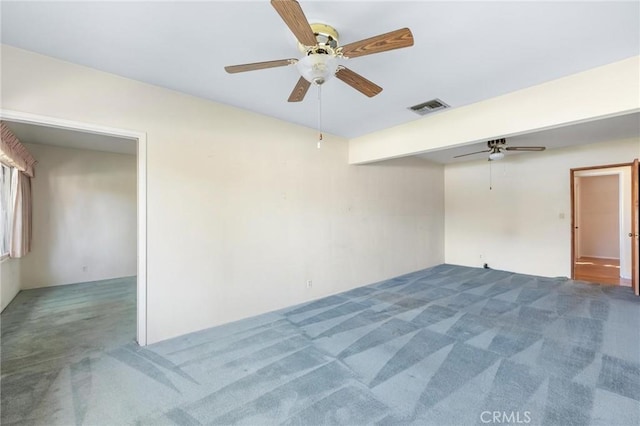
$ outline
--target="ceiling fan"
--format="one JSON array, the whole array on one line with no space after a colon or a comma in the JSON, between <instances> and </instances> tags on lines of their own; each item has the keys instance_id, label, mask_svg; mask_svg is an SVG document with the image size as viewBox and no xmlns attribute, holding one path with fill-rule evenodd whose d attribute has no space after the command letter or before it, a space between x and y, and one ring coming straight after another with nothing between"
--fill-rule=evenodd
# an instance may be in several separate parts
<instances>
[{"instance_id":1,"label":"ceiling fan","mask_svg":"<svg viewBox=\"0 0 640 426\"><path fill-rule=\"evenodd\" d=\"M484 153L489 153L488 161L491 161L503 159L505 155L503 151L543 151L547 148L543 146L507 146L505 137L500 139L490 140L487 143L488 149L480 151L459 155L452 157L457 158Z\"/></svg>"},{"instance_id":2,"label":"ceiling fan","mask_svg":"<svg viewBox=\"0 0 640 426\"><path fill-rule=\"evenodd\" d=\"M309 23L306 18L298 2L294 0L271 0L271 4L298 40L299 48L303 55L301 59L293 58L229 66L224 67L228 73L236 73L291 65L295 64L301 76L288 98L288 102L299 102L303 100L311 84L321 85L334 75L340 80L369 97L373 97L382 91L381 87L342 65L338 64L338 58L352 58L412 46L414 37L408 28L404 28L341 46L338 37L338 32L329 25L321 23Z\"/></svg>"}]
</instances>

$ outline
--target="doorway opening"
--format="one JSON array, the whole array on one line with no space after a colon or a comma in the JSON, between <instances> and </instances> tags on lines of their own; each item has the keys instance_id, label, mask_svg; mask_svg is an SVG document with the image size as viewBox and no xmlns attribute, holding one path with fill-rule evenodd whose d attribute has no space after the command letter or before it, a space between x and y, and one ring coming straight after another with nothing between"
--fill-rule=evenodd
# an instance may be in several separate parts
<instances>
[{"instance_id":1,"label":"doorway opening","mask_svg":"<svg viewBox=\"0 0 640 426\"><path fill-rule=\"evenodd\" d=\"M49 117L25 113L4 110L0 110L0 118L9 122L27 124L36 126L47 127L110 137L116 139L128 139L135 142L136 148L136 198L137 220L136 242L137 246L136 253L137 258L136 263L136 340L141 347L147 345L147 285L146 262L146 164L147 157L146 152L146 134L142 132L106 127L87 123L76 122Z\"/></svg>"},{"instance_id":2,"label":"doorway opening","mask_svg":"<svg viewBox=\"0 0 640 426\"><path fill-rule=\"evenodd\" d=\"M635 238L637 222L637 197L633 197L637 172L633 163L571 169L572 231L572 261L571 270L573 279L603 284L633 287L637 295L637 283L638 255Z\"/></svg>"}]
</instances>

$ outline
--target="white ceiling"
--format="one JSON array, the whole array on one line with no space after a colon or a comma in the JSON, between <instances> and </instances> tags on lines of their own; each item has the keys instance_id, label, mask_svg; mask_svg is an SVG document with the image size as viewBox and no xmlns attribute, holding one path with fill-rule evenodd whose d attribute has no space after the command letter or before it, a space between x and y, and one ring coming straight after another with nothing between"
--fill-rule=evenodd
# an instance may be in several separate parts
<instances>
[{"instance_id":1,"label":"white ceiling","mask_svg":"<svg viewBox=\"0 0 640 426\"><path fill-rule=\"evenodd\" d=\"M383 93L370 99L335 79L323 86L323 124L326 132L346 137L357 136L421 118L405 108L437 97L455 108L640 54L640 2L556 2L548 1L524 2L336 1L301 1L308 20L329 23L338 29L343 44L404 27L410 27L416 40L413 47L349 60L347 66L383 87ZM317 97L312 88L303 103L285 102L299 77L294 66L231 75L224 72L224 65L297 57L298 53L294 38L268 1L125 2L12 2L2 0L2 42L11 45L200 97L254 111L314 128L317 118Z\"/></svg>"},{"instance_id":2,"label":"white ceiling","mask_svg":"<svg viewBox=\"0 0 640 426\"><path fill-rule=\"evenodd\" d=\"M137 150L137 144L135 140L72 130L15 122L3 121L21 142L26 143L57 146L66 148L85 149L123 154L135 155Z\"/></svg>"}]
</instances>

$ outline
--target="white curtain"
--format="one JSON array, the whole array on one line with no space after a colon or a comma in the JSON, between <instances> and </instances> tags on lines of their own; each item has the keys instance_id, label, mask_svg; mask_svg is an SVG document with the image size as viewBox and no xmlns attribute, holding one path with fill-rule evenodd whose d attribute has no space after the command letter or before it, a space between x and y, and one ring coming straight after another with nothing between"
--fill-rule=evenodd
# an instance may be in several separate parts
<instances>
[{"instance_id":1,"label":"white curtain","mask_svg":"<svg viewBox=\"0 0 640 426\"><path fill-rule=\"evenodd\" d=\"M0 161L11 168L11 179L10 202L8 207L10 231L9 248L9 256L17 258L24 256L31 250L32 210L31 179L34 175L34 166L36 162L25 146L21 144L18 139L4 122L0 122Z\"/></svg>"},{"instance_id":2,"label":"white curtain","mask_svg":"<svg viewBox=\"0 0 640 426\"><path fill-rule=\"evenodd\" d=\"M31 251L32 221L32 207L31 184L31 178L24 173L14 168L13 170L11 195L12 207L11 234L9 252L9 256L13 258L19 258L24 256Z\"/></svg>"}]
</instances>

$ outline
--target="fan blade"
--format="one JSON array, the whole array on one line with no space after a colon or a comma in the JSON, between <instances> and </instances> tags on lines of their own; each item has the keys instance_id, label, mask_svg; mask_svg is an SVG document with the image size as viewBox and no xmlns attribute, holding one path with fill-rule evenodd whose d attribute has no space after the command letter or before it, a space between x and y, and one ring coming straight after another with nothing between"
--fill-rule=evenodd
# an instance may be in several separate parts
<instances>
[{"instance_id":1,"label":"fan blade","mask_svg":"<svg viewBox=\"0 0 640 426\"><path fill-rule=\"evenodd\" d=\"M229 66L224 67L227 73L236 73L257 70L290 65L297 63L297 59L286 59L245 64Z\"/></svg>"},{"instance_id":2,"label":"fan blade","mask_svg":"<svg viewBox=\"0 0 640 426\"><path fill-rule=\"evenodd\" d=\"M486 150L469 153L455 156L452 158L458 158L473 155L483 153L491 152L492 150L490 149L488 150Z\"/></svg>"},{"instance_id":3,"label":"fan blade","mask_svg":"<svg viewBox=\"0 0 640 426\"><path fill-rule=\"evenodd\" d=\"M380 93L383 89L379 86L358 74L351 70L342 66L336 73L336 77L365 95L369 97L372 97Z\"/></svg>"},{"instance_id":4,"label":"fan blade","mask_svg":"<svg viewBox=\"0 0 640 426\"><path fill-rule=\"evenodd\" d=\"M234 74L238 72L244 72L249 71L262 70L268 68L283 67L287 65L292 65L299 61L293 58L288 59L279 59L276 61L254 62L250 64L235 65L231 65L224 67L224 70L230 74Z\"/></svg>"},{"instance_id":5,"label":"fan blade","mask_svg":"<svg viewBox=\"0 0 640 426\"><path fill-rule=\"evenodd\" d=\"M412 32L407 28L397 30L376 36L356 42L348 44L342 47L342 56L348 58L352 58L391 50L401 48L412 46L414 43Z\"/></svg>"},{"instance_id":6,"label":"fan blade","mask_svg":"<svg viewBox=\"0 0 640 426\"><path fill-rule=\"evenodd\" d=\"M546 147L540 146L530 146L528 147L524 146L521 146L517 147L506 147L505 149L508 151L543 151L547 148Z\"/></svg>"},{"instance_id":7,"label":"fan blade","mask_svg":"<svg viewBox=\"0 0 640 426\"><path fill-rule=\"evenodd\" d=\"M288 97L288 102L299 102L303 100L309 88L311 83L304 78L305 77L300 77L296 85L291 93L289 99Z\"/></svg>"},{"instance_id":8,"label":"fan blade","mask_svg":"<svg viewBox=\"0 0 640 426\"><path fill-rule=\"evenodd\" d=\"M317 41L313 31L306 18L298 2L294 0L271 0L271 4L300 43L306 46L313 46L317 45Z\"/></svg>"}]
</instances>

